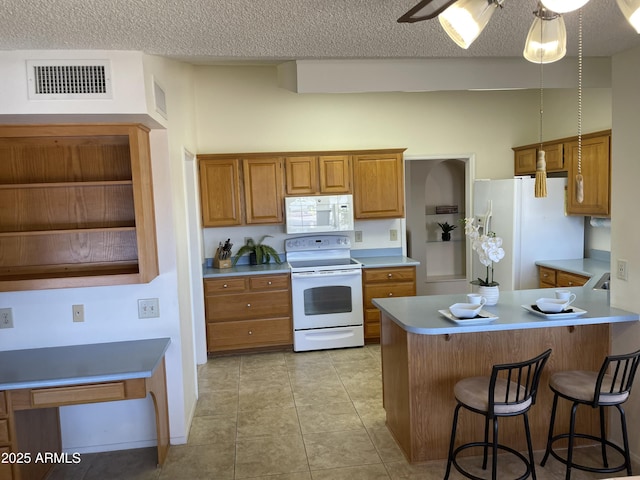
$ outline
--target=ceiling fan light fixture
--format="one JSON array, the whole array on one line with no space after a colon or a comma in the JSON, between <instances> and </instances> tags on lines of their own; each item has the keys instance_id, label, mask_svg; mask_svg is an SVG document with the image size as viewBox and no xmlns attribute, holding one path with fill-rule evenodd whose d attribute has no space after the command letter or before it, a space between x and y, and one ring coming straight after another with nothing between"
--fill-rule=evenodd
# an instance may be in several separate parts
<instances>
[{"instance_id":1,"label":"ceiling fan light fixture","mask_svg":"<svg viewBox=\"0 0 640 480\"><path fill-rule=\"evenodd\" d=\"M523 55L526 60L535 63L551 63L562 59L566 54L566 28L563 17L553 12L548 11L544 7L540 7L535 13L535 18L529 30L525 44Z\"/></svg>"},{"instance_id":2,"label":"ceiling fan light fixture","mask_svg":"<svg viewBox=\"0 0 640 480\"><path fill-rule=\"evenodd\" d=\"M438 16L439 21L442 27L450 38L460 47L466 49L472 44L486 26L491 18L494 12L501 2L493 0L460 0L450 6Z\"/></svg>"},{"instance_id":3,"label":"ceiling fan light fixture","mask_svg":"<svg viewBox=\"0 0 640 480\"><path fill-rule=\"evenodd\" d=\"M633 27L637 33L640 33L640 0L617 0L617 4L625 17Z\"/></svg>"},{"instance_id":4,"label":"ceiling fan light fixture","mask_svg":"<svg viewBox=\"0 0 640 480\"><path fill-rule=\"evenodd\" d=\"M571 12L577 10L586 4L590 0L542 0L543 6L549 10L558 13L566 13Z\"/></svg>"}]
</instances>

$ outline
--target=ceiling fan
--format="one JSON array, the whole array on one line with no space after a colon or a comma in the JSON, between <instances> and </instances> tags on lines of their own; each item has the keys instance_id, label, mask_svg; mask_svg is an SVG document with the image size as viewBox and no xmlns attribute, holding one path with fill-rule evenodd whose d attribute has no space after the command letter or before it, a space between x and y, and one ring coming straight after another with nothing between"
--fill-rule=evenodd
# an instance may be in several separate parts
<instances>
[{"instance_id":1,"label":"ceiling fan","mask_svg":"<svg viewBox=\"0 0 640 480\"><path fill-rule=\"evenodd\" d=\"M400 23L414 23L438 17L440 24L451 39L461 47L467 49L480 34L497 8L502 7L505 0L422 0L396 20ZM563 57L566 50L566 34L562 14L577 10L586 4L589 0L541 0L535 13L535 18L527 38L524 55L527 60L537 63L550 63ZM636 31L640 34L640 0L616 0L621 11Z\"/></svg>"}]
</instances>

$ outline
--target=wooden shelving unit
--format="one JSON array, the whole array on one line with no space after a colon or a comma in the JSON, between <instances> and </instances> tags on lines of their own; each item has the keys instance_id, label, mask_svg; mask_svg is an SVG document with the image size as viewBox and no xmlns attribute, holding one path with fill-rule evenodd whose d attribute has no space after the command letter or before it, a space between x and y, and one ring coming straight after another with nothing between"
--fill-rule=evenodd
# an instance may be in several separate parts
<instances>
[{"instance_id":1,"label":"wooden shelving unit","mask_svg":"<svg viewBox=\"0 0 640 480\"><path fill-rule=\"evenodd\" d=\"M158 275L157 255L148 130L141 125L118 124L114 125L62 125L0 126L0 291L137 283L148 282Z\"/></svg>"}]
</instances>

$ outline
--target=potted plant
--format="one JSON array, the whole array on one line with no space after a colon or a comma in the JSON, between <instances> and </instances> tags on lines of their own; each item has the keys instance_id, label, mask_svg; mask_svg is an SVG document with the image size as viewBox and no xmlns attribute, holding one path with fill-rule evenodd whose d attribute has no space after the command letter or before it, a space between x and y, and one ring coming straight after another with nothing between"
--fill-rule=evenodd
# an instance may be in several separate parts
<instances>
[{"instance_id":1,"label":"potted plant","mask_svg":"<svg viewBox=\"0 0 640 480\"><path fill-rule=\"evenodd\" d=\"M441 223L438 222L438 224L442 230L442 232L441 237L443 241L449 241L451 238L451 231L458 227L456 225L452 225L447 222Z\"/></svg>"},{"instance_id":2,"label":"potted plant","mask_svg":"<svg viewBox=\"0 0 640 480\"><path fill-rule=\"evenodd\" d=\"M236 265L241 256L249 253L250 257L250 264L255 265L269 263L272 257L278 265L283 262L274 248L270 246L263 244L264 239L268 237L273 237L270 235L265 235L256 243L252 238L248 238L245 243L237 252L233 260L233 265Z\"/></svg>"},{"instance_id":3,"label":"potted plant","mask_svg":"<svg viewBox=\"0 0 640 480\"><path fill-rule=\"evenodd\" d=\"M486 298L486 305L495 305L499 297L499 283L494 280L494 263L498 262L505 256L505 252L502 246L502 239L491 231L481 235L479 232L479 227L473 223L474 218L465 218L465 234L470 239L472 250L476 251L480 261L486 268L486 275L484 279L479 277L470 283L479 286L478 292Z\"/></svg>"}]
</instances>

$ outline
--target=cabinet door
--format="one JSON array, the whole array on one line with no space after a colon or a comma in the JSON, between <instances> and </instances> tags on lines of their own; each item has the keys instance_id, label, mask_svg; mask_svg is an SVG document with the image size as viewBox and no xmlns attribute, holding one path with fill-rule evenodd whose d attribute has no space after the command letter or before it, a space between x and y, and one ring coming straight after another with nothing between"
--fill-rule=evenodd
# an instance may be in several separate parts
<instances>
[{"instance_id":1,"label":"cabinet door","mask_svg":"<svg viewBox=\"0 0 640 480\"><path fill-rule=\"evenodd\" d=\"M534 146L534 148L528 148L514 151L514 171L515 175L525 175L534 174L536 169L537 154L537 150Z\"/></svg>"},{"instance_id":2,"label":"cabinet door","mask_svg":"<svg viewBox=\"0 0 640 480\"><path fill-rule=\"evenodd\" d=\"M582 139L581 169L583 178L584 190L584 199L581 204L576 201L576 187L575 178L578 172L578 141L565 144L565 150L568 161L568 188L567 213L578 215L591 215L610 216L610 136L604 136Z\"/></svg>"},{"instance_id":3,"label":"cabinet door","mask_svg":"<svg viewBox=\"0 0 640 480\"><path fill-rule=\"evenodd\" d=\"M557 143L559 144L544 145L543 147L545 154L546 170L550 172L559 171L565 170L564 161L564 143Z\"/></svg>"},{"instance_id":4,"label":"cabinet door","mask_svg":"<svg viewBox=\"0 0 640 480\"><path fill-rule=\"evenodd\" d=\"M337 193L350 193L350 180L349 157L345 155L338 156L322 156L318 158L319 175L320 183L320 193L334 194Z\"/></svg>"},{"instance_id":5,"label":"cabinet door","mask_svg":"<svg viewBox=\"0 0 640 480\"><path fill-rule=\"evenodd\" d=\"M200 160L199 167L202 214L203 227L212 227L242 224L240 202L238 161L235 159L217 160Z\"/></svg>"},{"instance_id":6,"label":"cabinet door","mask_svg":"<svg viewBox=\"0 0 640 480\"><path fill-rule=\"evenodd\" d=\"M401 153L354 155L353 160L354 206L356 219L381 218L396 218L404 216L404 198L403 157Z\"/></svg>"},{"instance_id":7,"label":"cabinet door","mask_svg":"<svg viewBox=\"0 0 640 480\"><path fill-rule=\"evenodd\" d=\"M318 191L317 164L317 157L313 156L303 156L299 157L289 157L285 158L286 188L287 195L295 195L314 194Z\"/></svg>"},{"instance_id":8,"label":"cabinet door","mask_svg":"<svg viewBox=\"0 0 640 480\"><path fill-rule=\"evenodd\" d=\"M243 160L244 191L246 224L275 224L283 222L283 158L253 158Z\"/></svg>"}]
</instances>

